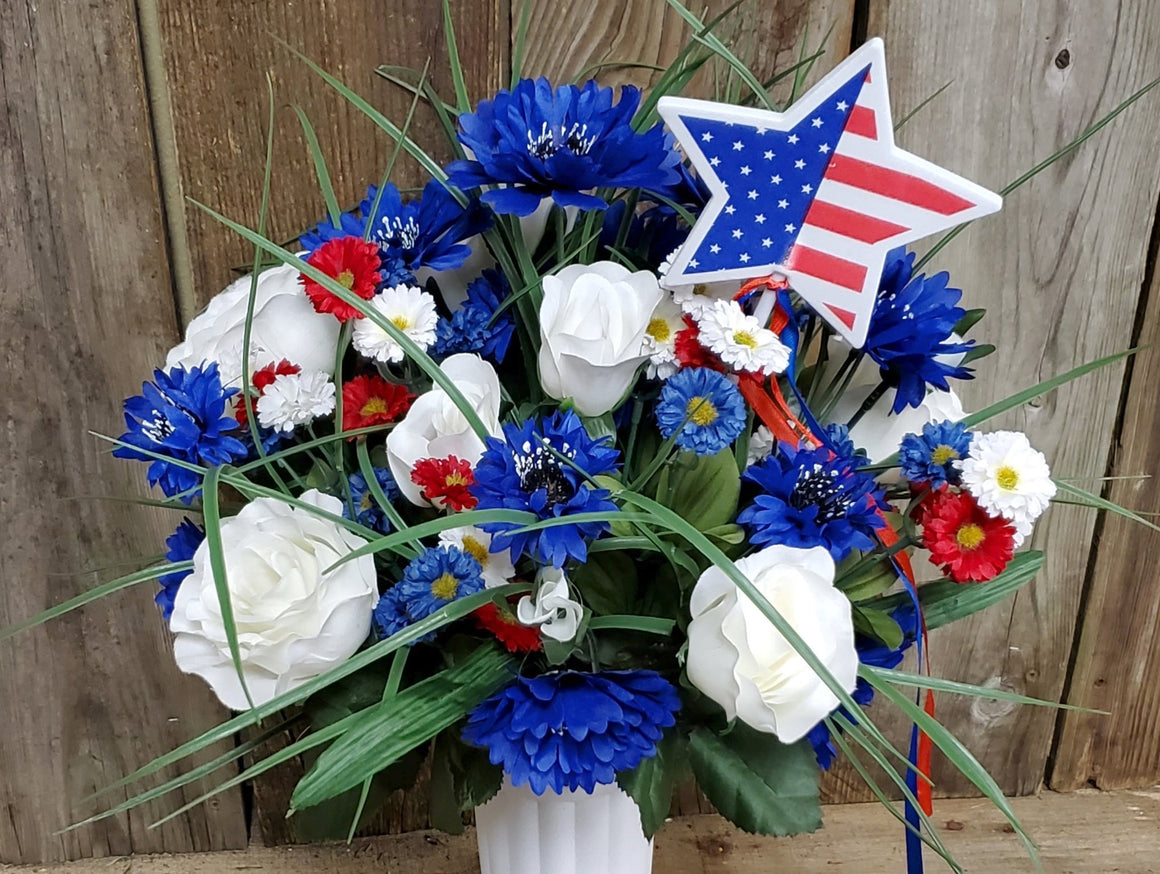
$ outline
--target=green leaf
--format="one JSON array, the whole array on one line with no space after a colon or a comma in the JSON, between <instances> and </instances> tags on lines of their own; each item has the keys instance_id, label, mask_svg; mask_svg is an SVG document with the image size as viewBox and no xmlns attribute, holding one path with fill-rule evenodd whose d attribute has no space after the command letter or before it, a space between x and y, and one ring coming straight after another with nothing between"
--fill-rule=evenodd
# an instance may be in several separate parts
<instances>
[{"instance_id":1,"label":"green leaf","mask_svg":"<svg viewBox=\"0 0 1160 874\"><path fill-rule=\"evenodd\" d=\"M1069 482L1058 479L1053 479L1059 490L1069 494L1078 499L1077 503L1116 514L1156 531L1160 531L1160 527L1138 514L1096 494L1085 490Z\"/></svg>"},{"instance_id":2,"label":"green leaf","mask_svg":"<svg viewBox=\"0 0 1160 874\"><path fill-rule=\"evenodd\" d=\"M448 52L450 70L456 95L457 108L460 113L470 112L471 108L470 100L467 91L451 13L449 0L443 0L443 21Z\"/></svg>"},{"instance_id":3,"label":"green leaf","mask_svg":"<svg viewBox=\"0 0 1160 874\"><path fill-rule=\"evenodd\" d=\"M879 641L889 649L897 649L903 644L904 634L899 624L887 613L877 609L855 606L853 610L853 619L855 629L863 634Z\"/></svg>"},{"instance_id":4,"label":"green leaf","mask_svg":"<svg viewBox=\"0 0 1160 874\"><path fill-rule=\"evenodd\" d=\"M580 594L583 601L596 615L629 613L636 598L637 590L637 575L635 562L626 552L619 551L590 554L586 562L577 567L569 577Z\"/></svg>"},{"instance_id":5,"label":"green leaf","mask_svg":"<svg viewBox=\"0 0 1160 874\"><path fill-rule=\"evenodd\" d=\"M953 332L961 336L965 336L975 324L976 324L986 315L986 308L973 308L966 311L964 315L953 327Z\"/></svg>"},{"instance_id":6,"label":"green leaf","mask_svg":"<svg viewBox=\"0 0 1160 874\"><path fill-rule=\"evenodd\" d=\"M436 739L431 781L431 822L434 827L452 834L461 833L463 829L461 814L487 802L500 790L503 778L502 767L491 764L486 750L466 745L460 739L456 728L442 732Z\"/></svg>"},{"instance_id":7,"label":"green leaf","mask_svg":"<svg viewBox=\"0 0 1160 874\"><path fill-rule=\"evenodd\" d=\"M300 122L315 169L317 179L327 208L328 216L334 226L338 227L341 220L342 211L337 200L330 175L315 130L304 109L299 104L293 104L293 108Z\"/></svg>"},{"instance_id":8,"label":"green leaf","mask_svg":"<svg viewBox=\"0 0 1160 874\"><path fill-rule=\"evenodd\" d=\"M425 742L460 719L486 697L510 681L515 660L492 643L480 647L468 658L457 665L405 689L389 700L360 714L353 725L322 754L316 764L298 783L291 797L290 808L296 810L318 804L362 783L366 778L389 766L408 751Z\"/></svg>"},{"instance_id":9,"label":"green leaf","mask_svg":"<svg viewBox=\"0 0 1160 874\"><path fill-rule=\"evenodd\" d=\"M858 667L861 674L872 674L886 682L896 685L919 688L986 699L1006 701L1027 705L1048 707L1063 710L1070 710L1101 715L1110 715L1109 711L1104 711L1029 697L1005 690L914 674L891 669L885 669L863 664Z\"/></svg>"},{"instance_id":10,"label":"green leaf","mask_svg":"<svg viewBox=\"0 0 1160 874\"><path fill-rule=\"evenodd\" d=\"M805 740L786 746L773 735L762 733L739 723L725 736L703 727L695 728L690 735L689 754L693 770L700 788L723 816L745 831L758 834L784 836L812 832L821 827L822 821L819 797L819 772L811 746Z\"/></svg>"},{"instance_id":11,"label":"green leaf","mask_svg":"<svg viewBox=\"0 0 1160 874\"><path fill-rule=\"evenodd\" d=\"M650 758L643 759L637 767L617 774L616 779L619 787L637 803L645 836L651 838L663 825L670 812L673 789L688 757L688 740L675 730L667 733L658 744L656 754Z\"/></svg>"},{"instance_id":12,"label":"green leaf","mask_svg":"<svg viewBox=\"0 0 1160 874\"><path fill-rule=\"evenodd\" d=\"M996 351L996 347L992 344L977 344L967 351L959 362L960 366L966 366L978 360L980 360L992 354Z\"/></svg>"},{"instance_id":13,"label":"green leaf","mask_svg":"<svg viewBox=\"0 0 1160 874\"><path fill-rule=\"evenodd\" d=\"M745 531L741 526L734 523L728 523L703 530L706 535L716 541L730 545L738 545L745 542Z\"/></svg>"},{"instance_id":14,"label":"green leaf","mask_svg":"<svg viewBox=\"0 0 1160 874\"><path fill-rule=\"evenodd\" d=\"M702 532L731 523L735 517L740 493L740 476L733 453L727 449L710 456L700 456L687 452L678 453L673 462L665 471L669 476L658 485L658 500L673 508L687 521Z\"/></svg>"}]
</instances>

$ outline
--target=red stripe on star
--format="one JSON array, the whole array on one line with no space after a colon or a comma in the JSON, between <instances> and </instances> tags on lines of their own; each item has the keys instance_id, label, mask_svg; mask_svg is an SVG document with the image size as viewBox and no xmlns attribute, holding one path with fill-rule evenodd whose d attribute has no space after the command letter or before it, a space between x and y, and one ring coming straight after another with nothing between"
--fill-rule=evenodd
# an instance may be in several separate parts
<instances>
[{"instance_id":1,"label":"red stripe on star","mask_svg":"<svg viewBox=\"0 0 1160 874\"><path fill-rule=\"evenodd\" d=\"M852 329L854 325L856 318L854 313L826 302L824 306L834 314L847 328Z\"/></svg>"},{"instance_id":2,"label":"red stripe on star","mask_svg":"<svg viewBox=\"0 0 1160 874\"><path fill-rule=\"evenodd\" d=\"M895 236L910 229L880 218L871 216L833 204L815 200L804 218L804 224L819 228L866 243L876 243Z\"/></svg>"},{"instance_id":3,"label":"red stripe on star","mask_svg":"<svg viewBox=\"0 0 1160 874\"><path fill-rule=\"evenodd\" d=\"M974 207L975 203L965 199L924 179L845 155L836 154L827 169L825 178L909 204L938 214L950 216Z\"/></svg>"},{"instance_id":4,"label":"red stripe on star","mask_svg":"<svg viewBox=\"0 0 1160 874\"><path fill-rule=\"evenodd\" d=\"M801 245L795 245L786 264L787 268L856 292L861 293L867 272L867 266Z\"/></svg>"},{"instance_id":5,"label":"red stripe on star","mask_svg":"<svg viewBox=\"0 0 1160 874\"><path fill-rule=\"evenodd\" d=\"M877 141L877 130L876 117L873 110L865 106L855 105L850 114L846 127L845 132Z\"/></svg>"}]
</instances>

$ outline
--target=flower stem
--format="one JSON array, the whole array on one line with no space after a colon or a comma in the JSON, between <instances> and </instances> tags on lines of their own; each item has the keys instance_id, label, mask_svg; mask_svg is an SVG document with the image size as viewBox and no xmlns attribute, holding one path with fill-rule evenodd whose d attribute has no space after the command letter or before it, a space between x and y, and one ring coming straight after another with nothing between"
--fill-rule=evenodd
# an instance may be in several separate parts
<instances>
[{"instance_id":1,"label":"flower stem","mask_svg":"<svg viewBox=\"0 0 1160 874\"><path fill-rule=\"evenodd\" d=\"M847 429L853 429L866 413L882 398L889 386L887 382L881 381L867 397L857 411L847 423Z\"/></svg>"}]
</instances>

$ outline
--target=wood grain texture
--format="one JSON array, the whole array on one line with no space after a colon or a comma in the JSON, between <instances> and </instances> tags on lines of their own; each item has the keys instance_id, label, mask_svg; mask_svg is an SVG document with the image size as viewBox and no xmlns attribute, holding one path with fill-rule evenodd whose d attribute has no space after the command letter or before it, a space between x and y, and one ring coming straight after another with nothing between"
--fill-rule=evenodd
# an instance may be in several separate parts
<instances>
[{"instance_id":1,"label":"wood grain texture","mask_svg":"<svg viewBox=\"0 0 1160 874\"><path fill-rule=\"evenodd\" d=\"M892 0L870 4L869 34L885 37L894 106L913 106L950 79L952 87L899 133L899 145L996 190L1059 148L1160 72L1150 47L1160 38L1160 7L1145 1L964 4L946 0ZM1023 387L1129 345L1160 178L1154 145L1160 135L1160 115L1154 95L1007 199L1003 212L976 225L937 258L934 267L948 269L968 307L987 306L989 315L974 333L1001 351L980 363L977 379L962 390L967 409L977 409ZM1039 578L1013 600L932 635L933 671L940 676L1005 688L1054 701L1062 694L1094 524L1094 512L1058 505L1040 522L1031 545L1047 550L1049 560ZM988 424L1026 431L1059 476L1098 477L1104 473L1124 368L1111 367ZM1054 711L940 696L939 718L968 745L1009 794L1033 793L1041 783L1055 723ZM973 794L973 788L936 754L935 781L943 794ZM1126 550L1145 541L1139 530L1124 541ZM1122 640L1123 626L1095 631ZM839 798L861 797L853 787Z\"/></svg>"},{"instance_id":2,"label":"wood grain texture","mask_svg":"<svg viewBox=\"0 0 1160 874\"><path fill-rule=\"evenodd\" d=\"M94 493L139 497L144 491L144 466L114 459L87 429L118 435L121 430L118 399L133 393L177 336L133 2L116 0L96 6L15 1L0 5L0 267L5 280L0 313L0 628L129 570L124 561L157 554L177 519L132 505L77 499ZM94 812L81 799L215 723L223 714L201 682L172 671L141 670L145 666L172 664L166 633L153 604L151 582L0 645L0 861L32 861L141 852L204 850L244 846L240 793L231 793L155 831L145 828L173 805L149 805L131 814L57 837L52 833ZM126 797L115 792L103 800L110 805Z\"/></svg>"},{"instance_id":3,"label":"wood grain texture","mask_svg":"<svg viewBox=\"0 0 1160 874\"><path fill-rule=\"evenodd\" d=\"M591 3L554 0L530 0L532 7L523 74L529 76L545 75L554 81L571 81L591 65L623 61L664 66L671 62L690 38L690 32L675 10L662 0L602 0L597 7ZM768 0L745 3L715 31L761 78L796 63L804 40L812 53L822 46L826 54L815 63L809 82L816 79L847 54L850 41L854 0ZM647 69L605 67L597 77L607 83L627 83L647 88L659 74ZM732 4L721 0L686 5L708 22ZM712 94L713 78L703 75L689 96ZM780 87L774 94L783 99L789 91ZM513 21L519 10L519 0L513 0Z\"/></svg>"},{"instance_id":4,"label":"wood grain texture","mask_svg":"<svg viewBox=\"0 0 1160 874\"><path fill-rule=\"evenodd\" d=\"M1160 599L1157 595L1157 566L1160 561L1160 535L1126 519L1108 514L1099 530L1066 701L1079 706L1109 711L1110 716L1068 712L1059 721L1050 786L1070 790L1090 783L1102 788L1152 785L1160 780ZM1153 274L1138 342L1145 350L1129 365L1130 379L1124 401L1124 414L1109 470L1112 476L1136 477L1144 473L1151 477L1112 481L1107 498L1145 513L1160 512L1160 485L1154 476L1160 469L1160 396L1157 390L1160 372L1160 278Z\"/></svg>"},{"instance_id":5,"label":"wood grain texture","mask_svg":"<svg viewBox=\"0 0 1160 874\"><path fill-rule=\"evenodd\" d=\"M157 0L183 193L251 227L257 224L265 160L267 113L266 72L271 74L278 106L269 233L275 239L288 240L326 215L305 138L290 104L300 104L314 124L341 205L353 206L364 196L367 184L378 184L393 148L393 141L275 40L281 38L336 76L401 126L410 104L411 94L375 75L376 66L390 64L421 70L430 56L430 78L446 99L454 99L445 50L441 3L430 0L307 0L291 4L278 0L218 0L209 16L201 5L175 0ZM453 0L453 18L471 98L477 100L496 89L508 68L508 0ZM186 214L198 308L230 280L230 268L252 262L253 248L191 205ZM421 106L410 134L439 159L450 154L432 113ZM394 178L401 187L417 186L424 181L408 158L401 159Z\"/></svg>"},{"instance_id":6,"label":"wood grain texture","mask_svg":"<svg viewBox=\"0 0 1160 874\"><path fill-rule=\"evenodd\" d=\"M785 839L758 838L738 831L720 817L705 815L676 819L666 824L656 838L654 870L666 874L757 874L782 871L797 874L896 874L905 868L899 824L877 805L857 804L825 809L825 828L815 834ZM474 832L457 837L431 832L358 840L352 845L268 848L200 855L139 857L36 868L36 874L232 874L241 870L274 874L379 874L397 871L412 874L478 874ZM1160 874L1160 828L1160 793L1155 792L1085 793L1014 799L1013 808L1041 847L1044 874ZM1035 870L1004 820L984 801L955 800L940 803L935 810L941 838L971 874L1029 874ZM946 870L940 860L927 852L928 871ZM15 874L29 869L0 866L0 873Z\"/></svg>"}]
</instances>

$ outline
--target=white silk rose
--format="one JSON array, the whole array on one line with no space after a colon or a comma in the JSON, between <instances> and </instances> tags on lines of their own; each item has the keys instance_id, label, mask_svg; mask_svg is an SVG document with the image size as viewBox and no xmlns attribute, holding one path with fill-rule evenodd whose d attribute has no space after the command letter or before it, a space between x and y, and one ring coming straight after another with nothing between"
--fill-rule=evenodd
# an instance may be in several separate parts
<instances>
[{"instance_id":1,"label":"white silk rose","mask_svg":"<svg viewBox=\"0 0 1160 874\"><path fill-rule=\"evenodd\" d=\"M219 528L243 675L254 706L260 706L341 664L356 652L367 637L378 596L374 559L369 553L327 572L327 568L367 542L332 521L277 499L260 497L247 504L236 516L223 519ZM195 551L192 571L177 591L170 626L175 635L174 656L180 670L203 677L226 707L244 711L249 705L231 655L206 541ZM309 489L298 500L340 517L342 510L341 500Z\"/></svg>"},{"instance_id":2,"label":"white silk rose","mask_svg":"<svg viewBox=\"0 0 1160 874\"><path fill-rule=\"evenodd\" d=\"M423 459L454 456L474 466L484 452L484 443L446 392L437 385L415 400L403 420L396 425L386 439L386 449L391 472L401 492L410 502L419 506L431 506L411 478L415 463ZM478 416L490 435L498 437L501 433L498 417L501 398L499 379L492 365L477 355L462 353L450 356L441 363L440 368L453 382Z\"/></svg>"},{"instance_id":3,"label":"white silk rose","mask_svg":"<svg viewBox=\"0 0 1160 874\"><path fill-rule=\"evenodd\" d=\"M748 597L716 566L703 572L691 595L686 671L692 684L723 707L729 719L737 718L756 729L774 734L787 745L801 739L839 704L838 698ZM855 648L851 606L844 594L833 586L835 565L826 548L803 549L775 544L736 562L738 568L798 634L848 693L855 688L859 659Z\"/></svg>"},{"instance_id":4,"label":"white silk rose","mask_svg":"<svg viewBox=\"0 0 1160 874\"><path fill-rule=\"evenodd\" d=\"M558 400L569 398L581 416L598 417L614 408L630 387L641 364L650 358L645 336L654 312L664 295L653 273L646 271L633 272L614 262L600 262L589 265L571 265L543 279L543 299L540 309L541 348L538 361L541 384L548 395Z\"/></svg>"},{"instance_id":5,"label":"white silk rose","mask_svg":"<svg viewBox=\"0 0 1160 874\"><path fill-rule=\"evenodd\" d=\"M340 324L332 315L316 313L299 280L300 274L292 265L282 265L263 271L258 277L250 339L251 369L286 360L304 369L333 375ZM165 369L180 365L188 370L207 361L218 362L223 385L240 387L245 326L252 276L246 276L237 280L210 300L206 308L188 324L184 341L168 352Z\"/></svg>"}]
</instances>

